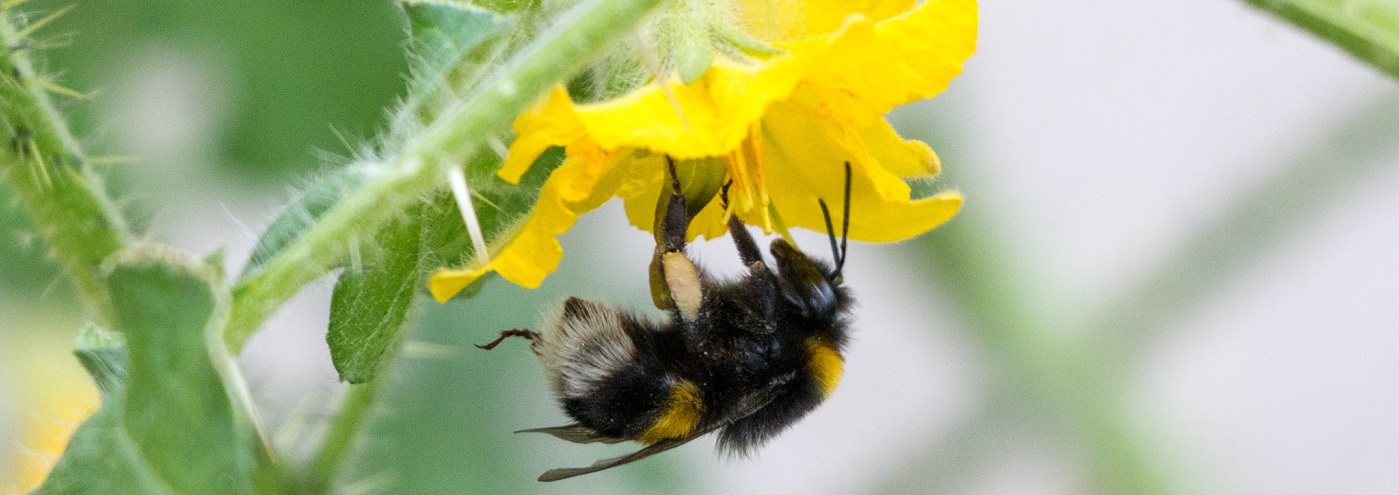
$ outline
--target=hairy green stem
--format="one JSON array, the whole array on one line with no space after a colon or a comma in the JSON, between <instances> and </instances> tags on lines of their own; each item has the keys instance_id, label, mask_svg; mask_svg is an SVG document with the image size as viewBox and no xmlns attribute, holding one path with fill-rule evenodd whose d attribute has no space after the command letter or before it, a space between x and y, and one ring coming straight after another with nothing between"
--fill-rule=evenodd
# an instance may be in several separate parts
<instances>
[{"instance_id":1,"label":"hairy green stem","mask_svg":"<svg viewBox=\"0 0 1399 495\"><path fill-rule=\"evenodd\" d=\"M129 242L129 228L105 190L99 177L88 168L86 156L48 94L45 81L27 57L32 42L25 37L32 29L16 30L11 12L4 12L0 24L0 116L3 122L6 142L0 148L0 174L35 224L99 325L111 325L113 313L110 297L100 275L101 262Z\"/></svg>"},{"instance_id":2,"label":"hairy green stem","mask_svg":"<svg viewBox=\"0 0 1399 495\"><path fill-rule=\"evenodd\" d=\"M1399 77L1399 6L1388 0L1244 0L1249 4L1266 11L1322 38L1394 77Z\"/></svg>"},{"instance_id":3,"label":"hairy green stem","mask_svg":"<svg viewBox=\"0 0 1399 495\"><path fill-rule=\"evenodd\" d=\"M314 226L257 273L240 282L234 290L234 307L226 338L231 348L239 350L261 323L306 284L340 265L349 252L351 240L376 230L441 183L444 166L456 166L483 147L489 138L505 131L512 119L552 86L578 72L609 44L624 35L661 0L594 0L564 14L557 25L542 32L539 38L497 69L473 93L442 112L426 130L406 143L379 175L346 198Z\"/></svg>"}]
</instances>

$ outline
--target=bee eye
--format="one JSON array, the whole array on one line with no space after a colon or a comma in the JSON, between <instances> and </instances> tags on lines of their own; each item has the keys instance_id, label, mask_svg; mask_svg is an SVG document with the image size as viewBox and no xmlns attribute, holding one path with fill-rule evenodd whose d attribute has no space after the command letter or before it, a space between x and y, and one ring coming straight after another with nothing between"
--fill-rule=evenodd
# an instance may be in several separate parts
<instances>
[{"instance_id":1,"label":"bee eye","mask_svg":"<svg viewBox=\"0 0 1399 495\"><path fill-rule=\"evenodd\" d=\"M831 286L823 279L817 284L815 284L809 294L809 305L816 313L824 315L829 313L835 308L835 296Z\"/></svg>"}]
</instances>

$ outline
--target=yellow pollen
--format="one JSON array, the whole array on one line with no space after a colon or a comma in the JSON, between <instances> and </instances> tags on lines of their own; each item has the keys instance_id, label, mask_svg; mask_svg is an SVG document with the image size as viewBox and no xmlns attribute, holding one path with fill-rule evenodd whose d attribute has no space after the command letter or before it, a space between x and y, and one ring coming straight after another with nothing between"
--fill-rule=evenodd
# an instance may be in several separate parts
<instances>
[{"instance_id":1,"label":"yellow pollen","mask_svg":"<svg viewBox=\"0 0 1399 495\"><path fill-rule=\"evenodd\" d=\"M816 338L810 338L805 342L812 356L807 364L808 371L814 376L822 392L823 398L829 397L839 383L843 370L843 359L835 348L823 340Z\"/></svg>"},{"instance_id":2,"label":"yellow pollen","mask_svg":"<svg viewBox=\"0 0 1399 495\"><path fill-rule=\"evenodd\" d=\"M670 395L657 420L650 427L637 437L637 441L644 443L653 443L668 438L682 437L692 432L699 423L702 416L704 407L699 388L689 381L681 380L671 386Z\"/></svg>"}]
</instances>

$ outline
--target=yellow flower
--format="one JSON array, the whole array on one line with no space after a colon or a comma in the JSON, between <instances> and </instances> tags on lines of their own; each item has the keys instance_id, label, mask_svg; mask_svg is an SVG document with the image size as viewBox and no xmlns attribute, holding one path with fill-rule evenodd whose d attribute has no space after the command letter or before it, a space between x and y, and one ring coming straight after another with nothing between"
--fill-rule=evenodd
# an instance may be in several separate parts
<instances>
[{"instance_id":1,"label":"yellow flower","mask_svg":"<svg viewBox=\"0 0 1399 495\"><path fill-rule=\"evenodd\" d=\"M42 335L20 335L15 348L24 350L18 356L0 355L10 360L0 367L0 372L11 372L27 378L20 384L20 400L27 404L27 413L16 416L15 433L11 446L18 449L10 456L15 463L8 466L0 465L0 479L9 479L10 483L0 482L0 493L7 489L25 494L41 485L62 454L74 432L100 405L98 392L92 380L72 358L70 339L59 342L50 339L57 332L37 332ZM37 323L29 325L41 330L53 330ZM0 460L4 459L7 452L0 451Z\"/></svg>"},{"instance_id":2,"label":"yellow flower","mask_svg":"<svg viewBox=\"0 0 1399 495\"><path fill-rule=\"evenodd\" d=\"M545 182L537 205L515 239L484 267L438 270L429 284L436 299L444 301L490 270L524 287L537 287L563 257L556 237L574 224L578 216L616 196L624 199L630 222L650 231L665 179L664 156L682 160L721 159L732 182L730 212L771 232L774 226L799 226L824 232L824 220L816 204L819 197L836 206L844 192L844 161L853 167L850 239L888 243L916 236L944 222L960 208L961 196L951 191L912 201L906 179L936 175L940 164L931 149L921 142L901 139L882 116L897 105L937 95L960 70L975 48L977 17L976 0L928 0L918 5L912 0L810 0L806 1L740 0L739 19L746 33L781 51L757 60L734 60L718 55L709 70L689 85L675 80L651 84L614 100L588 104L575 104L561 87L515 121L516 136L498 176L515 183L544 150L564 145L568 157ZM725 213L714 200L694 219L689 235L723 236Z\"/></svg>"}]
</instances>

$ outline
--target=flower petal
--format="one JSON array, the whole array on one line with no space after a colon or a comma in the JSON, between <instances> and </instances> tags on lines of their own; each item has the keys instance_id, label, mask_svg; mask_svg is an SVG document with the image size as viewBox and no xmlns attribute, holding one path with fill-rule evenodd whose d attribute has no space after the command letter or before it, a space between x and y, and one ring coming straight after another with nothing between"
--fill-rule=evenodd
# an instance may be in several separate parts
<instances>
[{"instance_id":1,"label":"flower petal","mask_svg":"<svg viewBox=\"0 0 1399 495\"><path fill-rule=\"evenodd\" d=\"M774 56L757 68L719 59L700 80L688 85L674 81L667 83L668 92L654 84L608 102L574 105L562 89L556 89L548 99L516 120L517 140L500 175L507 180L521 175L533 158L550 145L572 145L579 139L591 140L602 152L610 153L625 147L645 149L683 159L723 156L736 149L771 103L790 98L800 83L801 92L859 128L869 127L893 106L941 93L975 47L977 5L974 0L929 0L908 12L880 22L856 16L835 33L803 39L790 45L786 54ZM900 3L866 1L876 15Z\"/></svg>"},{"instance_id":2,"label":"flower petal","mask_svg":"<svg viewBox=\"0 0 1399 495\"><path fill-rule=\"evenodd\" d=\"M737 148L748 132L750 126L759 119L770 103L787 97L800 80L808 61L782 56L760 69L738 66L731 63L716 63L704 77L688 86L674 82L667 84L679 107L674 106L660 87L653 85L609 102L577 106L576 111L589 136L602 148L610 151L625 147L644 148L680 159L692 159L721 156Z\"/></svg>"},{"instance_id":3,"label":"flower petal","mask_svg":"<svg viewBox=\"0 0 1399 495\"><path fill-rule=\"evenodd\" d=\"M838 225L844 188L843 162L850 161L852 166L852 185L850 239L871 242L892 242L907 239L932 229L953 216L963 202L959 193L947 192L915 201L910 199L911 188L896 174L885 168L865 146L859 133L849 126L834 119L824 118L814 109L795 103L788 102L771 106L762 123L765 145L765 158L771 200L789 227L800 226L820 232L825 232L824 219L817 205L818 199L826 200Z\"/></svg>"},{"instance_id":4,"label":"flower petal","mask_svg":"<svg viewBox=\"0 0 1399 495\"><path fill-rule=\"evenodd\" d=\"M767 0L741 0L739 7L739 18L744 28L750 35L767 42L783 42L831 32L842 26L848 16L856 13L877 21L892 17L908 10L917 3L913 0L807 0L803 2Z\"/></svg>"},{"instance_id":5,"label":"flower petal","mask_svg":"<svg viewBox=\"0 0 1399 495\"><path fill-rule=\"evenodd\" d=\"M562 247L556 238L575 224L579 215L596 208L609 199L628 181L634 180L632 167L616 166L625 162L612 158L599 159L591 155L575 156L570 148L570 157L552 172L542 187L538 201L519 231L499 253L484 267L438 270L431 278L429 284L431 292L438 301L446 301L487 272L494 271L507 280L526 288L537 288L547 275L556 269L563 256Z\"/></svg>"},{"instance_id":6,"label":"flower petal","mask_svg":"<svg viewBox=\"0 0 1399 495\"><path fill-rule=\"evenodd\" d=\"M803 88L843 118L863 127L898 105L934 96L944 90L952 79L960 73L964 62L975 50L977 30L977 5L975 0L927 0L907 13L879 22L866 20L849 23L842 30L827 37L810 38L784 48L797 58L819 57L823 63L813 66L804 81Z\"/></svg>"},{"instance_id":7,"label":"flower petal","mask_svg":"<svg viewBox=\"0 0 1399 495\"><path fill-rule=\"evenodd\" d=\"M903 139L884 119L876 119L872 125L860 131L860 135L872 157L887 170L901 177L931 177L940 173L940 161L931 148L921 141Z\"/></svg>"},{"instance_id":8,"label":"flower petal","mask_svg":"<svg viewBox=\"0 0 1399 495\"><path fill-rule=\"evenodd\" d=\"M581 105L571 102L565 91L556 90L543 102L520 116L515 122L516 141L511 145L506 162L498 174L507 181L517 181L537 156L550 146L571 146L581 140L587 141L604 153L610 153L626 147L646 149L681 159L721 156L738 147L751 125L759 119L769 103L787 97L799 81L805 62L783 56L782 60L758 69L719 62L701 79L689 85L673 82L667 84L677 106L660 86L654 84L607 102Z\"/></svg>"},{"instance_id":9,"label":"flower petal","mask_svg":"<svg viewBox=\"0 0 1399 495\"><path fill-rule=\"evenodd\" d=\"M517 137L510 147L505 161L497 173L502 179L513 184L518 182L542 153L552 146L564 146L579 140L586 135L574 109L573 104L565 88L558 86L532 108L521 114L512 125Z\"/></svg>"},{"instance_id":10,"label":"flower petal","mask_svg":"<svg viewBox=\"0 0 1399 495\"><path fill-rule=\"evenodd\" d=\"M472 283L495 268L490 265L474 269L458 269L440 268L434 272L429 281L429 289L434 298L439 302L445 302L467 287Z\"/></svg>"}]
</instances>

